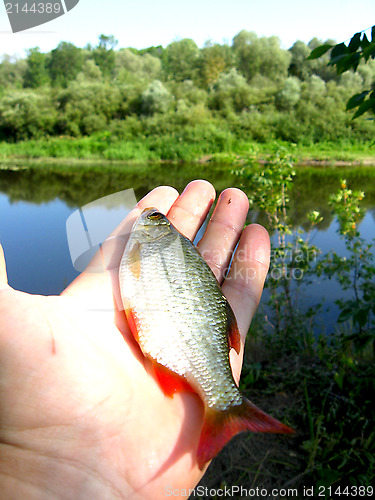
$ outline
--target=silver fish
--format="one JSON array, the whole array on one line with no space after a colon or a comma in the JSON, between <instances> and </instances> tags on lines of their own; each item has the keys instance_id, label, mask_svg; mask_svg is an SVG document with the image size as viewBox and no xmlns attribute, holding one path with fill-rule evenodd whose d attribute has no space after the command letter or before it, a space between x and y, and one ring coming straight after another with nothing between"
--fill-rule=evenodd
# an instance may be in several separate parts
<instances>
[{"instance_id":1,"label":"silver fish","mask_svg":"<svg viewBox=\"0 0 375 500\"><path fill-rule=\"evenodd\" d=\"M260 410L241 394L233 378L229 360L229 350L233 347L238 354L240 347L240 337L235 316L228 302L222 293L214 275L193 244L176 229L164 215L154 208L145 209L134 224L121 261L119 273L120 288L124 309L131 329L144 355L151 360L160 385L166 394L172 396L176 390L191 390L199 395L205 407L204 420L197 452L197 460L200 468L218 453L231 438L238 433L247 430L262 432L291 433L291 429Z\"/></svg>"}]
</instances>

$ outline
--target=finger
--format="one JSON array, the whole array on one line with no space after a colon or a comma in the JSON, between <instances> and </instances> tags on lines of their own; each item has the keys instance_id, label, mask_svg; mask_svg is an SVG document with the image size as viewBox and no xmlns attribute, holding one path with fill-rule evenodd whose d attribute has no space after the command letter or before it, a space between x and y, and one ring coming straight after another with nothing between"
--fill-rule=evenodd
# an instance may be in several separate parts
<instances>
[{"instance_id":1,"label":"finger","mask_svg":"<svg viewBox=\"0 0 375 500\"><path fill-rule=\"evenodd\" d=\"M230 354L232 367L236 381L239 379L242 364L243 352L243 347L250 324L260 300L266 276L268 271L270 259L270 242L268 233L265 228L257 224L253 224L246 227L242 235L231 266L229 273L224 282L222 288L224 294L227 298L235 314L241 336L242 346L238 356L233 349Z\"/></svg>"},{"instance_id":2,"label":"finger","mask_svg":"<svg viewBox=\"0 0 375 500\"><path fill-rule=\"evenodd\" d=\"M8 281L7 277L6 264L3 249L0 243L0 288L3 288L8 287Z\"/></svg>"},{"instance_id":3,"label":"finger","mask_svg":"<svg viewBox=\"0 0 375 500\"><path fill-rule=\"evenodd\" d=\"M208 215L210 209L215 198L215 189L209 182L202 180L197 180L189 183L181 195L177 199L167 214L168 218L177 229L184 235L193 241L196 234Z\"/></svg>"},{"instance_id":4,"label":"finger","mask_svg":"<svg viewBox=\"0 0 375 500\"><path fill-rule=\"evenodd\" d=\"M249 205L248 199L244 192L235 188L229 188L221 193L216 206L205 233L198 245L199 251L214 273L220 284L227 269L235 248L243 229L248 211Z\"/></svg>"}]
</instances>

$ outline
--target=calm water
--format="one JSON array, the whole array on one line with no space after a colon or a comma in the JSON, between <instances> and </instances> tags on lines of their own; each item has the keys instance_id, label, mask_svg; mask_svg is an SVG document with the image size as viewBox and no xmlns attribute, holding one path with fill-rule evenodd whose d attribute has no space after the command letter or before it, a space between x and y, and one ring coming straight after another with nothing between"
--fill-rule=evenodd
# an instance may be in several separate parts
<instances>
[{"instance_id":1,"label":"calm water","mask_svg":"<svg viewBox=\"0 0 375 500\"><path fill-rule=\"evenodd\" d=\"M220 166L166 166L154 167L151 172L137 167L77 167L69 169L48 166L44 168L13 171L0 170L0 239L5 251L10 285L17 289L32 293L47 294L59 294L79 273L73 266L69 250L66 231L66 221L76 210L90 202L107 195L132 187L138 200L152 188L161 184L172 185L181 191L188 182L195 178L204 178L211 181L219 192L227 186L238 186L238 178L229 173L230 167ZM311 242L325 252L331 249L343 254L345 250L344 244L337 234L337 223L333 218L327 203L329 194L338 190L340 178L346 178L350 188L364 190L366 194L365 204L367 211L360 225L361 234L369 241L375 237L375 176L371 169L355 168L345 169L320 169L302 168L298 171L291 200L289 213L294 226L303 228L306 223L305 215L309 210L318 209L324 217L324 221L312 236ZM309 305L320 302L324 297L326 306L321 318L326 326L334 323L337 313L333 303L340 291L335 283L324 281L324 288L317 278L315 285L308 288L305 299ZM121 221L131 207L122 206L100 211L98 216L109 232ZM265 222L259 212L253 212L248 214L250 221Z\"/></svg>"}]
</instances>

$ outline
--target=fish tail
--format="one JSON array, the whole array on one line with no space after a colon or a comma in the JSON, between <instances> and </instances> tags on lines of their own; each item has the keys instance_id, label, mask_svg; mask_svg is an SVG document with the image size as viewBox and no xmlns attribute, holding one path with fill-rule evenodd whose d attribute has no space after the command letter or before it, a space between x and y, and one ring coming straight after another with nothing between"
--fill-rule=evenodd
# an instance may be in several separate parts
<instances>
[{"instance_id":1,"label":"fish tail","mask_svg":"<svg viewBox=\"0 0 375 500\"><path fill-rule=\"evenodd\" d=\"M281 433L290 434L295 432L292 429L265 413L244 397L243 398L241 405L231 407L227 410L223 411L218 411L211 408L206 409L203 426L201 433L197 454L197 459L200 469L203 469L205 463L212 459L229 441L233 437L237 434L244 431L275 433Z\"/></svg>"}]
</instances>

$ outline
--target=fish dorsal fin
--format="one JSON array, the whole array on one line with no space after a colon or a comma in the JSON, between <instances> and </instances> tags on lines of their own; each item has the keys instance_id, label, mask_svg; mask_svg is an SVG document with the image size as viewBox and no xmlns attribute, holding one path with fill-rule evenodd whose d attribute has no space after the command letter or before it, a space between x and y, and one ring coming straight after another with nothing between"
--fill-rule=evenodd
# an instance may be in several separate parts
<instances>
[{"instance_id":1,"label":"fish dorsal fin","mask_svg":"<svg viewBox=\"0 0 375 500\"><path fill-rule=\"evenodd\" d=\"M238 355L241 347L241 339L236 319L231 307L228 301L226 299L227 321L227 328L228 342L229 348L233 348Z\"/></svg>"}]
</instances>

